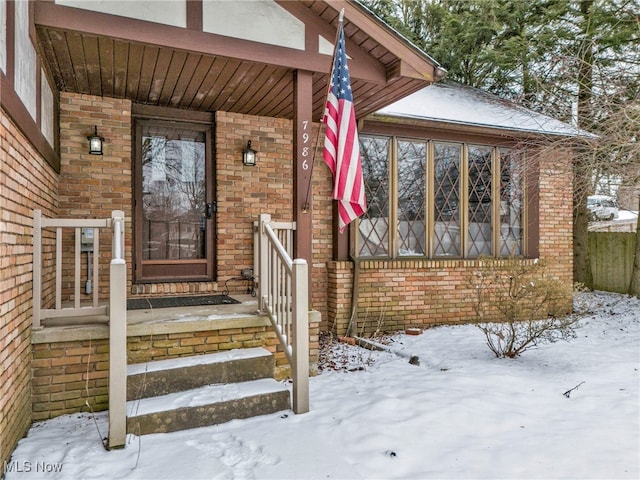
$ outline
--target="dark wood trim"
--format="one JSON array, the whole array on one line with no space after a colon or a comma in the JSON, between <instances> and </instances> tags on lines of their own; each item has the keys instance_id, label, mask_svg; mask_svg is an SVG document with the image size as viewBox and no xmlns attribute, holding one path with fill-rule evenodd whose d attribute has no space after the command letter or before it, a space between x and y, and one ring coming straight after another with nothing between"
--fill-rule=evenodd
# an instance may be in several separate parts
<instances>
[{"instance_id":1,"label":"dark wood trim","mask_svg":"<svg viewBox=\"0 0 640 480\"><path fill-rule=\"evenodd\" d=\"M271 45L204 32L149 22L53 4L49 2L36 2L35 7L35 24L42 27L86 33L98 37L111 37L129 41L211 55L289 68L328 73L331 67L331 62L327 55ZM351 79L361 79L385 85L387 79L387 72L381 63L371 60L370 55L365 55L362 59L354 57L350 64Z\"/></svg>"},{"instance_id":2,"label":"dark wood trim","mask_svg":"<svg viewBox=\"0 0 640 480\"><path fill-rule=\"evenodd\" d=\"M540 178L540 165L539 156L525 153L525 203L524 207L526 210L526 237L524 240L526 243L526 258L538 258L540 254L539 244L540 240L540 190L539 186Z\"/></svg>"},{"instance_id":3,"label":"dark wood trim","mask_svg":"<svg viewBox=\"0 0 640 480\"><path fill-rule=\"evenodd\" d=\"M275 0L278 5L300 20L305 24L305 47L308 53L318 54L319 44L318 36L320 35L334 45L337 39L337 25L333 25L323 22L319 22L317 17L307 8L301 2L286 0ZM380 69L386 70L384 66L356 43L347 37L345 39L347 51L351 57L349 61L350 71L354 80L357 76L351 70L354 63L368 64L371 71L380 71ZM331 54L324 56L329 67L331 67ZM385 78L385 84L389 79Z\"/></svg>"},{"instance_id":4,"label":"dark wood trim","mask_svg":"<svg viewBox=\"0 0 640 480\"><path fill-rule=\"evenodd\" d=\"M35 95L36 117L36 124L40 126L40 130L42 130L42 87L41 89L42 75L41 76L42 69L40 60L40 56L36 48L35 52L37 52L35 56L36 60L35 85Z\"/></svg>"},{"instance_id":5,"label":"dark wood trim","mask_svg":"<svg viewBox=\"0 0 640 480\"><path fill-rule=\"evenodd\" d=\"M132 190L133 202L132 217L133 245L132 249L133 273L133 283L141 283L144 279L142 260L142 240L143 236L142 221L143 217L142 210L142 190L138 185L142 185L142 146L139 140L142 136L142 124L133 117L132 126L132 133L131 137L132 141ZM133 116L133 104L132 106L132 118Z\"/></svg>"},{"instance_id":6,"label":"dark wood trim","mask_svg":"<svg viewBox=\"0 0 640 480\"><path fill-rule=\"evenodd\" d=\"M193 129L205 133L206 203L215 200L214 181L215 173L213 123L213 114L197 115L193 116L189 113L203 113L182 111L182 117L201 119L210 118L211 122L176 120L176 115L172 116L170 121L163 116L152 117L140 115L141 112L152 112L157 111L159 107L150 107L137 105L137 113L134 117L132 139L134 143L133 174L133 194L134 200L133 217L134 247L134 274L133 283L177 282L175 281L213 281L216 277L216 257L217 253L216 234L217 223L215 213L210 221L210 226L207 230L205 239L206 261L199 259L192 262L171 260L163 261L145 261L142 257L142 240L143 236L142 213L142 152L140 139L142 135L142 127L145 123L155 125L174 126L178 128ZM167 114L167 110L173 111L179 109L161 108L160 110L163 115Z\"/></svg>"},{"instance_id":7,"label":"dark wood trim","mask_svg":"<svg viewBox=\"0 0 640 480\"><path fill-rule=\"evenodd\" d=\"M210 112L201 112L168 107L162 107L151 105L134 104L132 106L132 116L135 118L144 118L152 120L176 122L174 121L213 125L214 121L214 114Z\"/></svg>"},{"instance_id":8,"label":"dark wood trim","mask_svg":"<svg viewBox=\"0 0 640 480\"><path fill-rule=\"evenodd\" d=\"M528 138L532 135L519 135L513 132L455 124L447 124L442 122L428 121L418 121L396 117L385 117L384 121L379 115L374 118L369 117L361 120L362 126L359 133L415 138L444 140L468 143L487 143L498 146L506 146L520 141L524 138Z\"/></svg>"},{"instance_id":9,"label":"dark wood trim","mask_svg":"<svg viewBox=\"0 0 640 480\"><path fill-rule=\"evenodd\" d=\"M294 257L307 260L309 272L311 276L312 256L312 233L313 229L311 204L312 198L312 175L313 143L312 100L312 72L298 70L293 73L294 77L294 110L293 133L294 144L293 149L294 219L296 223L296 228L294 244Z\"/></svg>"},{"instance_id":10,"label":"dark wood trim","mask_svg":"<svg viewBox=\"0 0 640 480\"><path fill-rule=\"evenodd\" d=\"M355 228L353 223L347 226L342 234L339 229L339 221L338 202L334 200L332 203L333 220L332 227L332 237L333 259L337 261L344 261L349 260L350 246L350 236L353 228Z\"/></svg>"},{"instance_id":11,"label":"dark wood trim","mask_svg":"<svg viewBox=\"0 0 640 480\"><path fill-rule=\"evenodd\" d=\"M430 58L423 52L406 40L385 24L379 21L364 8L356 2L345 0L332 0L329 5L338 12L345 8L345 34L349 37L349 26L351 22L369 36L385 47L390 53L403 60L403 73L407 77L435 82L445 74L434 60Z\"/></svg>"},{"instance_id":12,"label":"dark wood trim","mask_svg":"<svg viewBox=\"0 0 640 480\"><path fill-rule=\"evenodd\" d=\"M30 0L28 8L29 36L33 45L37 45L38 41L37 34L35 26L35 2L31 1Z\"/></svg>"},{"instance_id":13,"label":"dark wood trim","mask_svg":"<svg viewBox=\"0 0 640 480\"><path fill-rule=\"evenodd\" d=\"M186 24L188 29L199 31L202 31L203 25L203 9L202 0L186 0Z\"/></svg>"},{"instance_id":14,"label":"dark wood trim","mask_svg":"<svg viewBox=\"0 0 640 480\"><path fill-rule=\"evenodd\" d=\"M0 72L0 103L3 109L38 152L54 170L58 173L60 172L60 158L58 154L50 145L14 90L7 80L6 76Z\"/></svg>"}]
</instances>

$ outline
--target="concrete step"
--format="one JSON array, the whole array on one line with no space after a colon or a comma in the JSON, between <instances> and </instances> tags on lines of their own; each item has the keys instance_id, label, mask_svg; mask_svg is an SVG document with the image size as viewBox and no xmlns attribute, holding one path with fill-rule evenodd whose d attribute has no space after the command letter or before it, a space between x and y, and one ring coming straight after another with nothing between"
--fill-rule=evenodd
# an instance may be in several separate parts
<instances>
[{"instance_id":1,"label":"concrete step","mask_svg":"<svg viewBox=\"0 0 640 480\"><path fill-rule=\"evenodd\" d=\"M144 399L197 388L208 385L242 382L265 378L273 378L275 363L273 355L263 347L240 349L203 355L128 365L127 392L127 400Z\"/></svg>"},{"instance_id":2,"label":"concrete step","mask_svg":"<svg viewBox=\"0 0 640 480\"><path fill-rule=\"evenodd\" d=\"M130 401L127 404L127 432L138 435L157 433L163 433L218 424L235 419L243 419L290 409L290 393L286 387L273 379L264 378L245 382L216 385L210 385L182 392L168 394L156 397Z\"/></svg>"}]
</instances>

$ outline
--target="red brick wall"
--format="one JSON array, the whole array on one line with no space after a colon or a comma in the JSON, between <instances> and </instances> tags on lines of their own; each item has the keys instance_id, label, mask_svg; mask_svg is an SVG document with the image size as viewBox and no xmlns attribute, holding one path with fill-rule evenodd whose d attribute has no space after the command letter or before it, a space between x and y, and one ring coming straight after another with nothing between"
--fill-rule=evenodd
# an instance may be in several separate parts
<instances>
[{"instance_id":1,"label":"red brick wall","mask_svg":"<svg viewBox=\"0 0 640 480\"><path fill-rule=\"evenodd\" d=\"M215 129L216 171L216 182L218 202L217 227L217 250L218 280L221 285L227 278L239 276L241 268L253 268L253 223L261 213L269 213L275 221L292 221L292 123L287 120L217 112ZM242 165L242 152L246 147L248 139L252 141L252 148L258 152L257 166L252 167ZM230 281L228 286L241 293L245 284Z\"/></svg>"},{"instance_id":2,"label":"red brick wall","mask_svg":"<svg viewBox=\"0 0 640 480\"><path fill-rule=\"evenodd\" d=\"M470 269L477 265L476 260L399 260L395 261L373 260L363 260L360 265L357 319L358 333L370 334L377 329L390 332L414 326L429 326L465 322L474 319L474 314L469 300L473 293L466 278ZM539 258L547 263L547 273L566 284L572 285L572 179L567 153L562 151L550 151L539 157L539 192L530 202L537 202L539 213ZM345 262L328 262L328 281L327 316L322 325L338 334L345 334L351 315L351 297L353 278L353 263ZM567 296L565 311L571 311L571 297Z\"/></svg>"},{"instance_id":3,"label":"red brick wall","mask_svg":"<svg viewBox=\"0 0 640 480\"><path fill-rule=\"evenodd\" d=\"M58 176L36 152L4 112L0 108L0 466L8 459L16 443L25 433L31 422L31 350L32 276L32 242L33 208L42 209L44 214L50 216L56 213Z\"/></svg>"},{"instance_id":4,"label":"red brick wall","mask_svg":"<svg viewBox=\"0 0 640 480\"><path fill-rule=\"evenodd\" d=\"M216 187L218 204L217 223L217 251L218 283L168 283L132 286L132 294L199 293L218 290L227 279L238 276L241 269L253 267L253 223L260 213L270 213L275 220L292 221L293 155L291 121L217 112L215 130ZM131 128L130 105L125 101L78 95L63 94L61 101L61 134L62 162L60 203L62 215L103 215L116 208L125 210L127 217L131 218ZM468 293L463 285L462 275L473 262L443 263L438 261L398 262L364 262L361 269L359 307L368 311L366 322L376 325L384 309L386 330L412 325L467 321L471 311L464 301ZM330 329L336 321L341 326L350 315L352 272L350 262L332 262L332 223L331 176L321 157L319 148L313 171L313 189L310 195L313 219L312 306L322 314L322 329ZM549 271L558 278L570 282L572 254L571 237L571 177L559 151L540 158L539 190L534 201L539 202L539 250L541 258L554 258ZM106 138L105 157L89 156L86 152L86 137L93 124L98 124L100 133ZM250 139L259 157L257 167L246 167L241 164L241 154ZM229 282L231 293L243 293L247 286L242 282ZM96 206L90 209L79 206L84 204ZM130 258L131 244L126 250Z\"/></svg>"},{"instance_id":5,"label":"red brick wall","mask_svg":"<svg viewBox=\"0 0 640 480\"><path fill-rule=\"evenodd\" d=\"M253 268L253 223L260 213L270 213L274 220L289 221L293 219L292 122L287 120L217 112L215 128L215 149L217 201L217 256L218 282L181 282L131 285L130 292L134 295L161 295L187 293L208 293L221 290L227 279L239 276L241 268ZM62 93L60 101L60 140L61 150L60 217L93 218L109 217L112 210L123 210L128 220L132 219L132 167L131 106L130 101L67 93ZM331 209L329 171L319 157L314 169L311 199L313 206L313 285L311 303L324 316L326 312L326 259L331 257ZM86 136L92 133L94 124L98 126L98 133L105 138L104 156L88 155ZM248 139L259 153L256 167L242 166L241 155ZM126 232L129 281L132 277L132 226L130 220ZM229 281L228 286L232 294L246 292L245 282ZM103 237L101 255L103 263L108 261L110 253L109 238ZM66 255L64 274L71 279L73 259L72 255ZM66 252L73 252L73 231L65 232ZM72 300L73 284L68 280L64 285L64 300ZM108 281L105 277L100 280L104 290ZM83 272L86 264L83 256Z\"/></svg>"},{"instance_id":6,"label":"red brick wall","mask_svg":"<svg viewBox=\"0 0 640 480\"><path fill-rule=\"evenodd\" d=\"M112 210L122 210L128 220L125 233L127 263L131 280L132 216L132 186L131 101L61 92L60 97L60 150L61 164L59 198L59 217L64 218L110 218ZM64 249L63 274L66 278L73 278L74 231L66 228L63 232ZM99 134L105 138L102 156L89 154L87 136L93 133L95 125ZM101 238L101 265L106 266L111 259L111 232L107 231ZM63 283L63 301L72 300L73 285L70 280ZM102 268L101 286L105 296L108 285L108 268ZM84 288L87 256L83 255L82 292Z\"/></svg>"},{"instance_id":7,"label":"red brick wall","mask_svg":"<svg viewBox=\"0 0 640 480\"><path fill-rule=\"evenodd\" d=\"M354 333L369 335L375 331L392 332L410 327L419 327L468 322L473 319L472 305L468 300L472 293L466 276L478 263L474 260L401 260L393 261L377 260L361 260L360 266L357 319L357 329ZM336 286L336 290L330 293L329 308L333 316L329 320L329 326L335 333L345 334L351 315L351 287L353 279L353 264L349 262L333 262L329 265L331 284Z\"/></svg>"},{"instance_id":8,"label":"red brick wall","mask_svg":"<svg viewBox=\"0 0 640 480\"><path fill-rule=\"evenodd\" d=\"M540 159L539 186L539 220L540 224L539 247L540 258L547 260L548 271L556 278L571 285L573 284L573 201L572 197L573 185L573 177L570 159L570 152L561 149L544 152Z\"/></svg>"},{"instance_id":9,"label":"red brick wall","mask_svg":"<svg viewBox=\"0 0 640 480\"><path fill-rule=\"evenodd\" d=\"M250 116L221 112L216 113L216 177L218 200L218 265L219 283L240 274L240 268L253 268L253 240L252 225L261 213L268 213L277 221L293 221L293 141L292 122L287 120ZM332 210L330 172L322 160L322 149L317 154L313 171L313 184L309 197L312 206L313 224L312 240L313 246L311 304L314 309L319 311L324 320L326 313L327 277L326 261L331 258L332 248ZM241 154L248 140L252 140L252 147L258 151L258 161L256 167L246 167L241 164ZM244 284L230 281L229 286L242 293ZM317 124L312 134L313 142L317 140Z\"/></svg>"},{"instance_id":10,"label":"red brick wall","mask_svg":"<svg viewBox=\"0 0 640 480\"><path fill-rule=\"evenodd\" d=\"M314 309L321 313L323 330L327 330L328 309L327 293L331 288L328 266L328 262L333 259L333 235L332 231L333 225L332 214L335 202L331 199L332 191L332 174L322 158L322 144L324 137L320 135L320 148L314 150L316 154L313 173L312 203L313 227L312 239L313 265L313 283L310 301ZM317 130L314 128L314 142L317 137Z\"/></svg>"}]
</instances>

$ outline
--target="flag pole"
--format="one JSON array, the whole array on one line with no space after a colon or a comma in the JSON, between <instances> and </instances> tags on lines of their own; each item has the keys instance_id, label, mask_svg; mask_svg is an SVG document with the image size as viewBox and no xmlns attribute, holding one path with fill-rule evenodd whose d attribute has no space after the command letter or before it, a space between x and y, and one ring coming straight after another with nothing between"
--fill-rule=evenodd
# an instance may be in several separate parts
<instances>
[{"instance_id":1,"label":"flag pole","mask_svg":"<svg viewBox=\"0 0 640 480\"><path fill-rule=\"evenodd\" d=\"M317 133L316 143L310 169L309 182L308 184L302 211L306 212L310 210L309 201L310 189L315 161L318 150L321 131L322 133L322 125L324 125L324 113L323 113ZM339 14L338 23L338 27L336 31L334 42L333 41L334 49L332 55L332 59L326 91L325 100L323 104L324 108L326 108L329 94L329 88L331 81L331 79L335 65L335 51L340 30L342 28L343 24L345 10L343 7Z\"/></svg>"}]
</instances>

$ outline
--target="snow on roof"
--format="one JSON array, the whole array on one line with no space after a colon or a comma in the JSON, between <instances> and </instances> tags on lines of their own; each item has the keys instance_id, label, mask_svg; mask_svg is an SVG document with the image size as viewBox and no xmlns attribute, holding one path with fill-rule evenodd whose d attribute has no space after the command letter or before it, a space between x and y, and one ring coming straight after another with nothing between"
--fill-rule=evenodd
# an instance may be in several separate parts
<instances>
[{"instance_id":1,"label":"snow on roof","mask_svg":"<svg viewBox=\"0 0 640 480\"><path fill-rule=\"evenodd\" d=\"M571 125L527 109L512 102L480 90L450 81L435 83L396 102L376 112L379 115L420 119L448 123L486 127L517 132L528 132L540 134L567 136L591 136L591 134Z\"/></svg>"}]
</instances>

